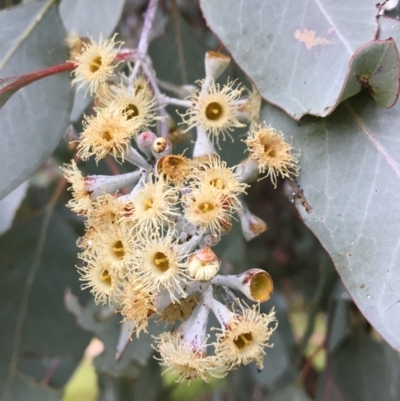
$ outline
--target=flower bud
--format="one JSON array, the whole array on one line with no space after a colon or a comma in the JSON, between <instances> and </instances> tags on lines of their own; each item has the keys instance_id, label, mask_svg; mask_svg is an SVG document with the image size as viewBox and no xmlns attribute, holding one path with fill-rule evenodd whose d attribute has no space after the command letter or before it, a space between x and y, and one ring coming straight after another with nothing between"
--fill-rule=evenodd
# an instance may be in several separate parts
<instances>
[{"instance_id":1,"label":"flower bud","mask_svg":"<svg viewBox=\"0 0 400 401\"><path fill-rule=\"evenodd\" d=\"M119 189L129 184L135 184L139 179L143 170L138 170L133 172L125 174L110 176L97 175L89 176L84 177L84 185L86 190L90 195L91 199L95 199L99 196L108 193L113 194Z\"/></svg>"},{"instance_id":2,"label":"flower bud","mask_svg":"<svg viewBox=\"0 0 400 401\"><path fill-rule=\"evenodd\" d=\"M263 220L252 213L242 204L242 208L238 210L239 217L243 234L246 240L249 241L261 234L267 230L267 224Z\"/></svg>"},{"instance_id":3,"label":"flower bud","mask_svg":"<svg viewBox=\"0 0 400 401\"><path fill-rule=\"evenodd\" d=\"M193 152L193 159L197 159L197 158L209 155L212 155L216 153L215 149L206 132L203 127L204 126L198 126L197 129L197 136Z\"/></svg>"},{"instance_id":4,"label":"flower bud","mask_svg":"<svg viewBox=\"0 0 400 401\"><path fill-rule=\"evenodd\" d=\"M151 149L152 153L157 160L164 156L169 155L171 154L172 150L172 144L170 140L166 138L162 137L158 137L152 144Z\"/></svg>"},{"instance_id":5,"label":"flower bud","mask_svg":"<svg viewBox=\"0 0 400 401\"><path fill-rule=\"evenodd\" d=\"M137 144L139 149L148 157L152 157L152 145L154 141L158 138L156 134L150 131L146 131L141 133L140 133L138 137L137 138Z\"/></svg>"},{"instance_id":6,"label":"flower bud","mask_svg":"<svg viewBox=\"0 0 400 401\"><path fill-rule=\"evenodd\" d=\"M253 268L239 275L225 275L227 276L217 275L212 281L213 285L227 286L227 287L239 290L250 300L258 302L264 302L270 299L270 297L274 290L272 277L265 270Z\"/></svg>"},{"instance_id":7,"label":"flower bud","mask_svg":"<svg viewBox=\"0 0 400 401\"><path fill-rule=\"evenodd\" d=\"M208 245L206 247L189 256L188 261L188 270L190 277L198 281L207 281L213 278L218 272L220 268L220 261L215 253L211 249Z\"/></svg>"},{"instance_id":8,"label":"flower bud","mask_svg":"<svg viewBox=\"0 0 400 401\"><path fill-rule=\"evenodd\" d=\"M231 61L230 57L221 53L212 51L207 51L205 57L205 65L206 77L211 77L214 81L218 79L226 69Z\"/></svg>"},{"instance_id":9,"label":"flower bud","mask_svg":"<svg viewBox=\"0 0 400 401\"><path fill-rule=\"evenodd\" d=\"M259 171L258 165L257 161L254 160L250 158L248 158L244 160L235 168L235 174L239 182L243 183L247 183L252 182L258 177Z\"/></svg>"}]
</instances>

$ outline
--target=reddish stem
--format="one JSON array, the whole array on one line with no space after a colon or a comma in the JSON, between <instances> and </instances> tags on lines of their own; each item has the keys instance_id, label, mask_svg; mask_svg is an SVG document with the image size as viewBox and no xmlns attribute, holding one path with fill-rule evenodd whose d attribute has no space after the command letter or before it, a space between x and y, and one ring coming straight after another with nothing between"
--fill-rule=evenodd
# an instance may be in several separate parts
<instances>
[{"instance_id":1,"label":"reddish stem","mask_svg":"<svg viewBox=\"0 0 400 401\"><path fill-rule=\"evenodd\" d=\"M72 62L68 62L61 64L40 70L30 73L4 79L0 79L0 84L6 82L11 82L0 90L0 96L1 96L8 92L13 92L27 85L43 78L47 77L64 72L73 70L76 65Z\"/></svg>"}]
</instances>

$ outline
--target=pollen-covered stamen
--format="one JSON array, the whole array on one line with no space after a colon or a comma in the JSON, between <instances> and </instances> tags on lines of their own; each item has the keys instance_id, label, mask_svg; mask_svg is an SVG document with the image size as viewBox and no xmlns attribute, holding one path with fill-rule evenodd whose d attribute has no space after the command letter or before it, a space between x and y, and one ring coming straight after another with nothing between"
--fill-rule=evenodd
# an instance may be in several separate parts
<instances>
[{"instance_id":1,"label":"pollen-covered stamen","mask_svg":"<svg viewBox=\"0 0 400 401\"><path fill-rule=\"evenodd\" d=\"M188 255L188 251L180 247L178 240L171 230L164 238L159 234L149 237L148 235L142 238L135 253L135 257L133 261L133 269L140 278L144 290L154 293L158 293L163 288L168 291L172 302L186 294L183 288L188 278L185 273L186 265L186 259Z\"/></svg>"},{"instance_id":2,"label":"pollen-covered stamen","mask_svg":"<svg viewBox=\"0 0 400 401\"><path fill-rule=\"evenodd\" d=\"M210 87L204 90L194 92L188 100L192 101L194 105L192 108L188 108L186 114L183 116L186 124L188 125L187 132L190 128L201 126L212 138L219 146L220 137L225 140L227 134L233 140L230 134L234 127L240 127L245 125L240 123L235 114L236 107L235 103L240 97L243 87L234 88L234 82L229 82L221 88L219 84L215 84L208 76L204 85Z\"/></svg>"},{"instance_id":3,"label":"pollen-covered stamen","mask_svg":"<svg viewBox=\"0 0 400 401\"><path fill-rule=\"evenodd\" d=\"M228 324L225 329L223 328L221 333L217 334L217 341L214 345L217 358L221 363L225 363L231 370L241 364L247 365L254 360L259 368L263 369L263 358L265 354L265 347L273 347L267 342L277 327L277 322L275 316L275 312L273 309L268 315L260 313L259 308L259 304L250 308L239 303L241 307L241 313L235 315L230 319Z\"/></svg>"},{"instance_id":4,"label":"pollen-covered stamen","mask_svg":"<svg viewBox=\"0 0 400 401\"><path fill-rule=\"evenodd\" d=\"M297 159L300 153L292 154L293 148L290 144L286 142L283 133L277 131L272 127L259 125L257 128L250 132L248 138L244 141L247 145L250 154L250 158L257 162L260 173L266 173L266 177L270 176L272 183L276 188L277 176L284 178L292 178L298 175L299 171L299 167L297 164Z\"/></svg>"},{"instance_id":5,"label":"pollen-covered stamen","mask_svg":"<svg viewBox=\"0 0 400 401\"><path fill-rule=\"evenodd\" d=\"M75 53L73 57L73 61L77 66L74 72L73 84L78 84L78 89L79 89L88 84L88 88L87 91L92 95L97 92L114 73L114 69L118 63L114 63L119 49L122 43L113 41L115 37L105 41L101 35L97 44L92 38L89 44L82 41L82 49L80 53Z\"/></svg>"}]
</instances>

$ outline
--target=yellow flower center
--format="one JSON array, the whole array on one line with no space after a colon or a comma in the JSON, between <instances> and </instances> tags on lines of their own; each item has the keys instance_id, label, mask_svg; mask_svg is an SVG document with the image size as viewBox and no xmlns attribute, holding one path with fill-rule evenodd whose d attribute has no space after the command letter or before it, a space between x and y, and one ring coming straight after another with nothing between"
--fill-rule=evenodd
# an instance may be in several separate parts
<instances>
[{"instance_id":1,"label":"yellow flower center","mask_svg":"<svg viewBox=\"0 0 400 401\"><path fill-rule=\"evenodd\" d=\"M136 105L132 104L129 104L128 106L124 108L123 112L126 114L126 118L129 120L135 117L139 116L139 110Z\"/></svg>"},{"instance_id":2,"label":"yellow flower center","mask_svg":"<svg viewBox=\"0 0 400 401\"><path fill-rule=\"evenodd\" d=\"M120 260L125 256L124 246L120 240L119 240L115 242L112 248L112 251L115 257Z\"/></svg>"},{"instance_id":3,"label":"yellow flower center","mask_svg":"<svg viewBox=\"0 0 400 401\"><path fill-rule=\"evenodd\" d=\"M92 60L89 65L89 68L92 73L94 73L98 71L101 68L102 64L102 60L101 56L98 56Z\"/></svg>"},{"instance_id":4,"label":"yellow flower center","mask_svg":"<svg viewBox=\"0 0 400 401\"><path fill-rule=\"evenodd\" d=\"M100 280L104 283L109 286L111 286L112 283L111 276L108 270L106 268L105 271L104 269L100 275Z\"/></svg>"},{"instance_id":5,"label":"yellow flower center","mask_svg":"<svg viewBox=\"0 0 400 401\"><path fill-rule=\"evenodd\" d=\"M223 116L224 112L223 108L219 103L215 102L212 102L207 105L205 112L207 119L214 121L218 120Z\"/></svg>"},{"instance_id":6,"label":"yellow flower center","mask_svg":"<svg viewBox=\"0 0 400 401\"><path fill-rule=\"evenodd\" d=\"M204 202L204 203L199 204L198 209L203 213L207 213L214 210L215 208L215 207L212 203L208 202Z\"/></svg>"},{"instance_id":7,"label":"yellow flower center","mask_svg":"<svg viewBox=\"0 0 400 401\"><path fill-rule=\"evenodd\" d=\"M259 302L263 302L269 299L271 294L273 293L273 285L271 277L267 274L259 273L252 278L250 285L250 292L253 297Z\"/></svg>"},{"instance_id":8,"label":"yellow flower center","mask_svg":"<svg viewBox=\"0 0 400 401\"><path fill-rule=\"evenodd\" d=\"M237 348L242 349L247 346L252 342L252 336L251 332L247 333L243 333L241 334L235 339L233 341Z\"/></svg>"},{"instance_id":9,"label":"yellow flower center","mask_svg":"<svg viewBox=\"0 0 400 401\"><path fill-rule=\"evenodd\" d=\"M211 180L210 183L213 186L218 189L225 189L226 187L224 181L218 178Z\"/></svg>"},{"instance_id":10,"label":"yellow flower center","mask_svg":"<svg viewBox=\"0 0 400 401\"><path fill-rule=\"evenodd\" d=\"M169 268L169 262L168 258L164 253L160 252L156 252L154 256L154 262L158 269L162 271L162 272L166 272Z\"/></svg>"},{"instance_id":11,"label":"yellow flower center","mask_svg":"<svg viewBox=\"0 0 400 401\"><path fill-rule=\"evenodd\" d=\"M103 139L107 141L111 141L113 138L112 133L111 135L110 131L104 131L101 135Z\"/></svg>"},{"instance_id":12,"label":"yellow flower center","mask_svg":"<svg viewBox=\"0 0 400 401\"><path fill-rule=\"evenodd\" d=\"M151 209L153 207L153 203L152 199L146 199L144 202L144 206L145 204L144 209L146 210Z\"/></svg>"}]
</instances>

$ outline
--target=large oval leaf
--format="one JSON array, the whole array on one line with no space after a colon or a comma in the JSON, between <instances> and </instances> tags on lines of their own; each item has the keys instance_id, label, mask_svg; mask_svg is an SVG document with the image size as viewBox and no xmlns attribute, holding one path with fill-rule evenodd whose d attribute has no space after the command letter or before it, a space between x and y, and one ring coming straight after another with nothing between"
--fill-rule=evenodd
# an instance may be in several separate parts
<instances>
[{"instance_id":1,"label":"large oval leaf","mask_svg":"<svg viewBox=\"0 0 400 401\"><path fill-rule=\"evenodd\" d=\"M363 314L387 341L396 349L400 349L400 248L399 244L400 210L400 143L398 136L400 105L387 109L379 109L367 93L363 93L342 103L332 115L325 119L307 117L297 123L275 107L268 105L263 108L263 119L293 139L293 145L302 151L299 184L305 194L295 203L305 222L317 236L330 255L344 283Z\"/></svg>"},{"instance_id":2,"label":"large oval leaf","mask_svg":"<svg viewBox=\"0 0 400 401\"><path fill-rule=\"evenodd\" d=\"M6 104L0 109L0 140L2 145L0 149L0 199L30 176L48 157L52 153L66 129L70 112L72 97L72 91L70 87L69 73L63 73L39 81L20 90L10 98ZM64 43L65 33L63 26L54 5L55 1L51 1L30 3L26 5L6 10L0 12L0 77L4 78L34 71L65 62L68 58L68 53Z\"/></svg>"},{"instance_id":3,"label":"large oval leaf","mask_svg":"<svg viewBox=\"0 0 400 401\"><path fill-rule=\"evenodd\" d=\"M30 396L21 381L29 373L29 378L24 379L25 387L30 386L34 392L34 377L39 381L43 380L46 370L40 376L41 358L59 358L51 378L62 375L64 384L78 363L91 337L76 325L73 317L65 311L63 298L66 287L71 287L73 291L79 291L80 286L79 277L74 266L76 259L75 233L58 214L54 213L50 220L46 221L47 216L40 216L17 225L0 238L0 262L2 277L0 284L0 327L2 327L0 349L0 400L35 400L41 398ZM70 368L66 378L62 371L63 366L63 358L69 360ZM27 362L36 369L28 369ZM43 386L43 400L47 399L44 395L45 386ZM50 385L57 386L49 380Z\"/></svg>"},{"instance_id":4,"label":"large oval leaf","mask_svg":"<svg viewBox=\"0 0 400 401\"><path fill-rule=\"evenodd\" d=\"M240 66L254 82L265 99L282 108L296 120L306 114L325 116L332 112L337 103L344 85L350 60L359 47L374 39L377 26L375 18L377 12L374 0L360 0L349 2L345 0L317 0L305 3L293 0L255 0L250 2L233 0L200 0L204 15L210 27L218 36Z\"/></svg>"}]
</instances>

